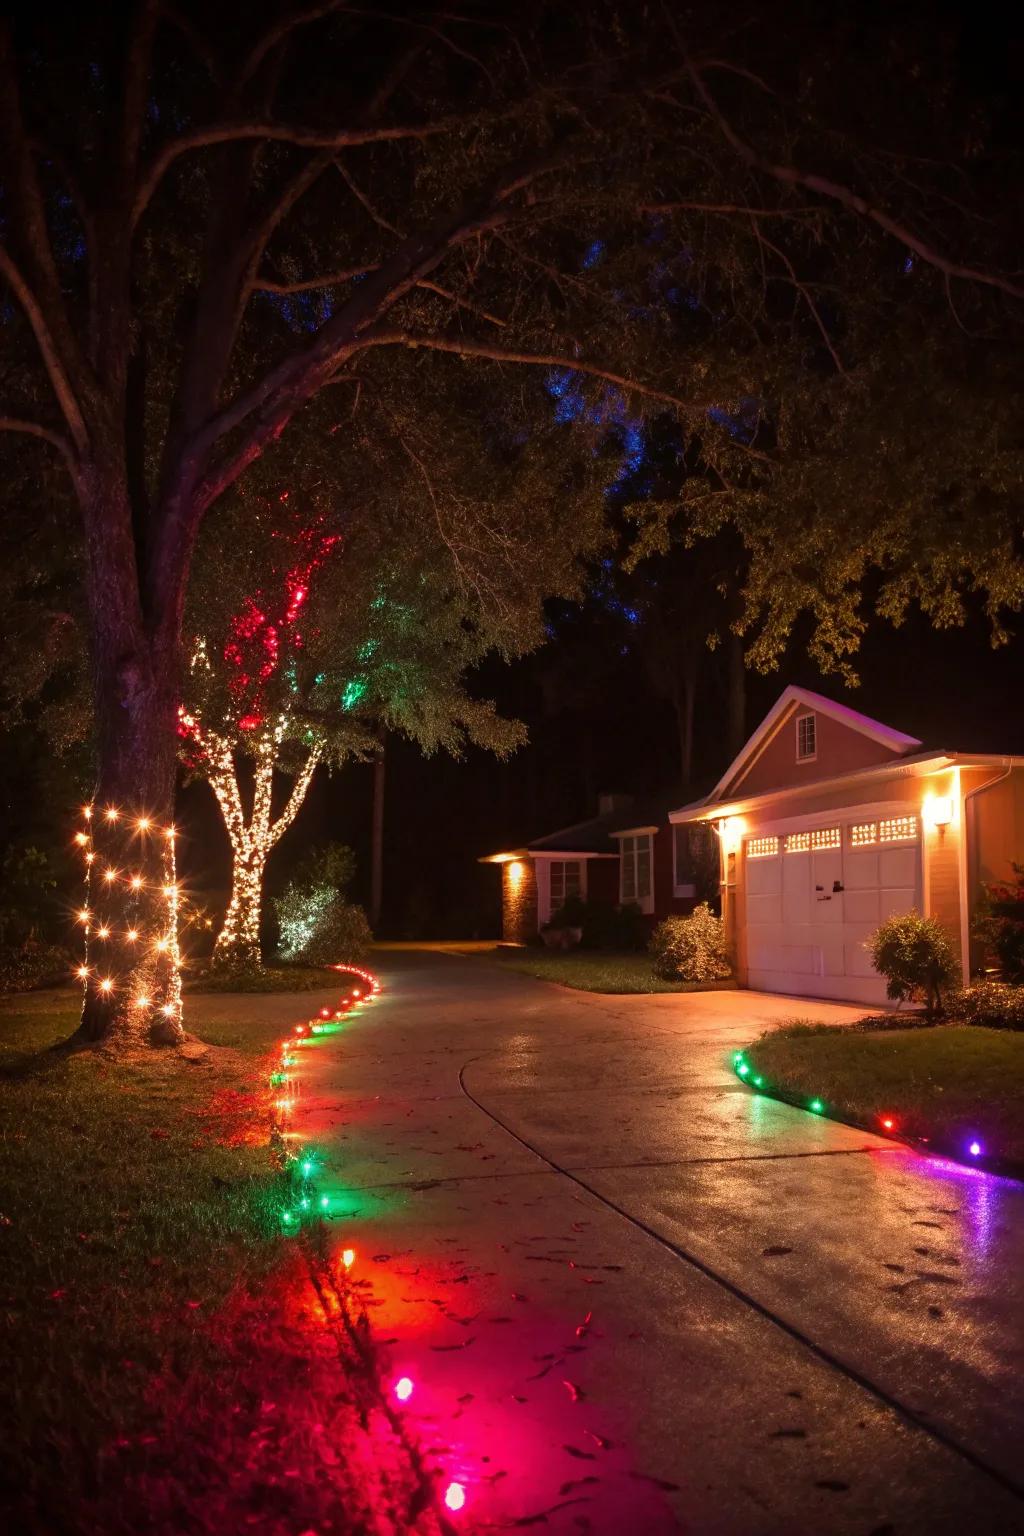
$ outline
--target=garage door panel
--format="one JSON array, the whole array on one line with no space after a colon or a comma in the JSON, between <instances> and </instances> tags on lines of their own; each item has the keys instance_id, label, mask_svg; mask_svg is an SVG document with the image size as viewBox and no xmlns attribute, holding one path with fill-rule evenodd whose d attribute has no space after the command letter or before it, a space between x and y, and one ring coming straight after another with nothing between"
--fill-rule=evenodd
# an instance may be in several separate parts
<instances>
[{"instance_id":1,"label":"garage door panel","mask_svg":"<svg viewBox=\"0 0 1024 1536\"><path fill-rule=\"evenodd\" d=\"M892 916L902 915L910 911L916 905L915 898L916 894L913 889L882 890L879 894L880 922Z\"/></svg>"},{"instance_id":2,"label":"garage door panel","mask_svg":"<svg viewBox=\"0 0 1024 1536\"><path fill-rule=\"evenodd\" d=\"M884 888L908 887L912 889L916 887L918 855L916 846L883 849L880 854L879 867L879 885Z\"/></svg>"},{"instance_id":3,"label":"garage door panel","mask_svg":"<svg viewBox=\"0 0 1024 1536\"><path fill-rule=\"evenodd\" d=\"M777 856L749 859L746 866L748 893L752 896L761 896L771 894L777 895L781 892L782 882L781 859Z\"/></svg>"},{"instance_id":4,"label":"garage door panel","mask_svg":"<svg viewBox=\"0 0 1024 1536\"><path fill-rule=\"evenodd\" d=\"M879 856L877 850L857 851L847 849L845 854L844 875L844 882L848 891L876 888L880 882L879 877Z\"/></svg>"},{"instance_id":5,"label":"garage door panel","mask_svg":"<svg viewBox=\"0 0 1024 1536\"><path fill-rule=\"evenodd\" d=\"M760 925L781 924L782 916L781 901L778 893L766 895L749 895L747 905L748 923Z\"/></svg>"},{"instance_id":6,"label":"garage door panel","mask_svg":"<svg viewBox=\"0 0 1024 1536\"><path fill-rule=\"evenodd\" d=\"M855 977L877 977L877 973L872 963L870 953L864 941L853 940L845 945L845 966L846 974Z\"/></svg>"},{"instance_id":7,"label":"garage door panel","mask_svg":"<svg viewBox=\"0 0 1024 1536\"><path fill-rule=\"evenodd\" d=\"M880 893L876 887L871 889L847 890L845 900L845 916L847 922L876 926L880 920Z\"/></svg>"}]
</instances>

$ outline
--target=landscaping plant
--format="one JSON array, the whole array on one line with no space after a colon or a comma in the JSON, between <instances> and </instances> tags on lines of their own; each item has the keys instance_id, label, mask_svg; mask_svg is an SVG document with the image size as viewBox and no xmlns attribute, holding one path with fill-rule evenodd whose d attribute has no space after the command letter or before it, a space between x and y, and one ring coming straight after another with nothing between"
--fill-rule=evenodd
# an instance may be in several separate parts
<instances>
[{"instance_id":1,"label":"landscaping plant","mask_svg":"<svg viewBox=\"0 0 1024 1536\"><path fill-rule=\"evenodd\" d=\"M687 917L671 916L656 926L649 945L655 973L662 978L701 982L708 982L727 979L732 975L731 959L724 926L707 903L701 903Z\"/></svg>"},{"instance_id":2,"label":"landscaping plant","mask_svg":"<svg viewBox=\"0 0 1024 1536\"><path fill-rule=\"evenodd\" d=\"M985 944L999 964L1002 977L1007 982L1024 983L1024 865L1012 863L1013 880L985 884L985 894L978 906L973 929L975 938Z\"/></svg>"},{"instance_id":3,"label":"landscaping plant","mask_svg":"<svg viewBox=\"0 0 1024 1536\"><path fill-rule=\"evenodd\" d=\"M955 986L959 972L959 963L946 930L936 919L912 911L891 917L878 927L869 942L872 960L876 969L886 980L887 997L901 1002L923 997L929 1014L942 1013L945 1000Z\"/></svg>"},{"instance_id":4,"label":"landscaping plant","mask_svg":"<svg viewBox=\"0 0 1024 1536\"><path fill-rule=\"evenodd\" d=\"M340 844L329 844L307 857L280 898L274 903L281 934L281 954L283 959L311 965L361 961L373 939L364 909L347 900L345 892L354 874L354 858L350 849Z\"/></svg>"},{"instance_id":5,"label":"landscaping plant","mask_svg":"<svg viewBox=\"0 0 1024 1536\"><path fill-rule=\"evenodd\" d=\"M958 1021L971 1025L1024 1031L1024 987L996 981L982 981L958 994L950 1006L950 1011Z\"/></svg>"}]
</instances>

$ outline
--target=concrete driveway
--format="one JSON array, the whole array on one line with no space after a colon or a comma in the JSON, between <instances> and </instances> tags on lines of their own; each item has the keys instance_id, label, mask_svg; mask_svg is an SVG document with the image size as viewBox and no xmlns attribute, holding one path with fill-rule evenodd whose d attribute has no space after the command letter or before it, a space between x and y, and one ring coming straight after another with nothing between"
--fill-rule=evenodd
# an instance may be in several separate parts
<instances>
[{"instance_id":1,"label":"concrete driveway","mask_svg":"<svg viewBox=\"0 0 1024 1536\"><path fill-rule=\"evenodd\" d=\"M559 1532L842 1533L871 1536L1024 1529L1024 1262L1024 1186L907 1152L881 1140L750 1094L729 1071L729 1054L776 1021L796 1015L844 1023L858 1010L742 992L610 998L571 992L507 971L491 961L422 952L382 952L374 963L387 989L378 1003L302 1053L300 1130L324 1148L331 1184L331 1243L358 1250L354 1269L396 1370L417 1382L407 1411L440 1472L467 1485L465 1521Z\"/></svg>"}]
</instances>

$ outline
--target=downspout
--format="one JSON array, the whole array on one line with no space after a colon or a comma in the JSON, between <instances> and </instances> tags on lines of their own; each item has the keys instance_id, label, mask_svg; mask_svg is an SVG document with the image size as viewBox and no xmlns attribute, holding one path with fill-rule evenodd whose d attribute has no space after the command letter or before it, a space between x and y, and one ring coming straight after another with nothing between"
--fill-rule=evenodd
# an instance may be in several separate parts
<instances>
[{"instance_id":1,"label":"downspout","mask_svg":"<svg viewBox=\"0 0 1024 1536\"><path fill-rule=\"evenodd\" d=\"M960 847L961 944L963 979L965 986L970 984L970 924L968 878L968 841L970 829L968 823L968 802L1010 777L1012 770L1012 759L1006 757L1004 769L993 778L963 794L961 812L962 832Z\"/></svg>"}]
</instances>

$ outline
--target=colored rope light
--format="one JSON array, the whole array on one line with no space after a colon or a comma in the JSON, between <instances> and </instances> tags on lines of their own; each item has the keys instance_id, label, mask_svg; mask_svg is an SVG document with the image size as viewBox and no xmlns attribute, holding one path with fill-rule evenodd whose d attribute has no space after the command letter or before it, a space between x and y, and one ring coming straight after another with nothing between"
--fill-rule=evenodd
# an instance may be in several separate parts
<instances>
[{"instance_id":1,"label":"colored rope light","mask_svg":"<svg viewBox=\"0 0 1024 1536\"><path fill-rule=\"evenodd\" d=\"M452 1481L447 1487L444 1496L444 1503L447 1509L453 1512L460 1512L466 1505L466 1492L464 1487L461 1483Z\"/></svg>"},{"instance_id":2,"label":"colored rope light","mask_svg":"<svg viewBox=\"0 0 1024 1536\"><path fill-rule=\"evenodd\" d=\"M827 1107L826 1102L818 1096L803 1102L795 1100L783 1089L773 1089L760 1074L752 1074L752 1067L741 1050L732 1054L732 1064L737 1076L749 1086L771 1095L784 1102L818 1115L825 1115ZM899 1120L893 1113L876 1114L874 1121L878 1134L885 1133L891 1135L899 1135ZM987 1156L984 1144L976 1137L965 1143L959 1159L977 1159ZM929 1150L935 1150L928 1137L919 1136L911 1139L929 1146ZM950 1156L958 1155L946 1144ZM849 1123L860 1124L855 1118Z\"/></svg>"}]
</instances>

